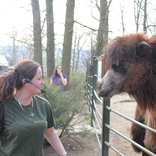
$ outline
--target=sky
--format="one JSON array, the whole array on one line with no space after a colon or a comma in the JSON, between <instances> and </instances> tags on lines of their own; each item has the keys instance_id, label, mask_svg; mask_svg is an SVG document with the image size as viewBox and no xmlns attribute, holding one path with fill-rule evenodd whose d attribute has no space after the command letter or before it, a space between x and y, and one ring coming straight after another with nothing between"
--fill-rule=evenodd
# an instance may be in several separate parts
<instances>
[{"instance_id":1,"label":"sky","mask_svg":"<svg viewBox=\"0 0 156 156\"><path fill-rule=\"evenodd\" d=\"M27 29L32 29L32 17L31 4L31 0L10 0L8 6L8 1L1 1L0 4L0 17L1 21L0 34L1 38L0 41L0 45L2 45L9 44L10 40L10 39L7 34L12 34L13 30L17 31L18 35L22 36L27 33ZM120 8L124 3L124 15L126 27L127 28L128 28L125 32L130 33L135 31L133 15L133 0L112 0L112 2L110 10L110 20L109 18L110 26L110 31L112 31L109 36L113 36L122 34L121 29L121 25ZM96 29L98 28L98 23L94 18L100 18L97 10L90 4L90 0L74 0L76 1L75 14L74 16L76 21L77 21L89 27ZM66 0L53 0L54 13L55 29L55 33L57 34L56 39L57 43L59 43L59 40L62 40L61 33L63 37L64 30L64 26L63 24L65 20L66 2ZM45 10L45 2L44 0L40 0L40 10L43 11ZM44 15L45 17L45 12L41 12L41 18L43 21ZM154 0L148 0L149 2L154 4L155 5ZM152 14L151 12L150 18L156 14L153 14L152 9L151 10ZM91 14L95 17L92 19ZM151 5L151 7L156 7Z\"/></svg>"},{"instance_id":2,"label":"sky","mask_svg":"<svg viewBox=\"0 0 156 156\"><path fill-rule=\"evenodd\" d=\"M25 9L21 8L20 3L17 3L19 2L15 0L11 0L10 2L9 0L9 4L8 6L8 1L1 1L0 4L0 17L1 21L0 34L1 38L0 43L0 45L7 43L8 36L5 34L12 34L13 30L13 27L16 31L17 29L19 33L22 33L25 29L25 27L30 27L30 25L31 21L29 20L30 18ZM24 5L26 5L25 3Z\"/></svg>"},{"instance_id":3,"label":"sky","mask_svg":"<svg viewBox=\"0 0 156 156\"><path fill-rule=\"evenodd\" d=\"M5 34L10 34L13 32L13 28L16 31L18 31L18 34L22 34L27 31L25 30L32 27L32 21L31 0L30 1L20 0L10 0L8 6L8 1L1 1L0 4L0 18L2 22L1 23L0 35L2 39L0 41L0 45L7 44L7 42L8 36ZM54 12L55 18L54 16L55 23L60 23L56 25L56 32L59 28L59 33L64 33L63 24L65 20L66 2L66 0L54 0L53 3L54 8ZM79 19L80 23L82 20L82 18L84 22L87 18L88 13L89 15L89 10L88 8L86 13L86 8L84 1L84 0L80 0L76 3L80 6L75 9L75 10L79 13L75 15L76 18L76 20L78 16L80 20ZM44 0L40 0L40 10L43 11L45 10L45 2ZM43 12L42 11L41 16L42 21L45 15L45 12ZM89 20L88 18L88 22L90 22Z\"/></svg>"}]
</instances>

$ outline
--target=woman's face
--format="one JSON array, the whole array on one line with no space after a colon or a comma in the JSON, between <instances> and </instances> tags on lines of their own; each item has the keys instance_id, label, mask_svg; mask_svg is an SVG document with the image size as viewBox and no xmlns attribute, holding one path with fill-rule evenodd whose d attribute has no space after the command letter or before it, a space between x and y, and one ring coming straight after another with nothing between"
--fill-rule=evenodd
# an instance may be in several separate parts
<instances>
[{"instance_id":1,"label":"woman's face","mask_svg":"<svg viewBox=\"0 0 156 156\"><path fill-rule=\"evenodd\" d=\"M33 84L29 83L26 84L29 85L29 89L31 94L34 95L32 94L37 94L41 93L40 89L39 89L41 85L45 84L44 83L42 76L42 71L40 67L37 69L37 71L35 75L31 81ZM37 88L38 86L39 88ZM35 85L37 86L34 86Z\"/></svg>"},{"instance_id":2,"label":"woman's face","mask_svg":"<svg viewBox=\"0 0 156 156\"><path fill-rule=\"evenodd\" d=\"M58 66L57 69L57 73L62 72L62 66Z\"/></svg>"}]
</instances>

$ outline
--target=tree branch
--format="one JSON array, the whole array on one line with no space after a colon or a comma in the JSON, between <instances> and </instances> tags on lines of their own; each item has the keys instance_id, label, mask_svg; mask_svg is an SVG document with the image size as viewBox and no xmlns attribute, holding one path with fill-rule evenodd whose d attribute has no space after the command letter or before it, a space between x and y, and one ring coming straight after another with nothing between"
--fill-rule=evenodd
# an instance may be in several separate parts
<instances>
[{"instance_id":1,"label":"tree branch","mask_svg":"<svg viewBox=\"0 0 156 156\"><path fill-rule=\"evenodd\" d=\"M94 31L99 31L96 29L94 29L82 24L82 23L79 22L74 20L74 22L82 26Z\"/></svg>"}]
</instances>

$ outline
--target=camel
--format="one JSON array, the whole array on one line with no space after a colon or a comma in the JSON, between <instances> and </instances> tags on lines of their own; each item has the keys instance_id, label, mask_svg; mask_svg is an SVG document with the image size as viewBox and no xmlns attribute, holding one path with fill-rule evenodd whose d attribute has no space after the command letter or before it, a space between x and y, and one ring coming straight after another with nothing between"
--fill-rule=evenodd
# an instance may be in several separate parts
<instances>
[{"instance_id":1,"label":"camel","mask_svg":"<svg viewBox=\"0 0 156 156\"><path fill-rule=\"evenodd\" d=\"M143 33L135 33L116 37L108 42L108 44L104 47L105 63L107 70L106 74L105 74L100 83L98 89L98 95L106 98L110 98L114 95L124 92L128 93L130 97L134 98L136 100L137 104L135 112L135 120L136 120L156 130L156 35L153 35L150 37ZM156 134L137 125L133 123L131 127L131 136L134 141L156 154ZM137 152L142 152L142 156L148 156L148 154L133 145L132 145L134 150Z\"/></svg>"}]
</instances>

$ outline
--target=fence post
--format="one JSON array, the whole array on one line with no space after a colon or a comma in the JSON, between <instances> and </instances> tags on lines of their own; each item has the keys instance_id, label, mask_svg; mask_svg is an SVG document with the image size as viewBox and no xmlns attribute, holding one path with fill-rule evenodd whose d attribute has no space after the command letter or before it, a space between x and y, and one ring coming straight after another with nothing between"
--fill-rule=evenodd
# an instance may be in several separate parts
<instances>
[{"instance_id":1,"label":"fence post","mask_svg":"<svg viewBox=\"0 0 156 156\"><path fill-rule=\"evenodd\" d=\"M106 144L105 142L109 142L109 129L104 125L107 124L109 125L110 123L110 112L107 108L106 110L106 106L110 106L110 99L107 99L103 98L103 117L102 132L102 156L108 156L109 154L109 148Z\"/></svg>"},{"instance_id":2,"label":"fence post","mask_svg":"<svg viewBox=\"0 0 156 156\"><path fill-rule=\"evenodd\" d=\"M96 99L96 96L94 94L94 89L96 92L97 82L97 61L96 57L94 57L94 61L93 70L93 98Z\"/></svg>"},{"instance_id":3,"label":"fence post","mask_svg":"<svg viewBox=\"0 0 156 156\"><path fill-rule=\"evenodd\" d=\"M90 87L89 89L90 79L90 65L87 69L86 74L86 83L87 83L86 87L86 91L85 96L87 97L89 95ZM88 90L89 90L89 91L88 92ZM89 105L89 107L90 107L90 106Z\"/></svg>"},{"instance_id":4,"label":"fence post","mask_svg":"<svg viewBox=\"0 0 156 156\"><path fill-rule=\"evenodd\" d=\"M92 87L93 85L92 92L92 106L91 121L91 125L93 128L93 120L95 119L93 111L95 110L94 101L96 98L94 94L94 89L96 92L97 80L97 60L95 56L94 59L92 69L92 74L91 72L92 78Z\"/></svg>"}]
</instances>

